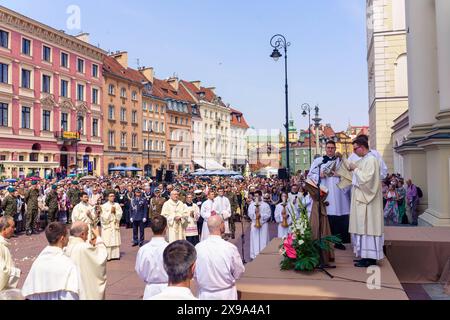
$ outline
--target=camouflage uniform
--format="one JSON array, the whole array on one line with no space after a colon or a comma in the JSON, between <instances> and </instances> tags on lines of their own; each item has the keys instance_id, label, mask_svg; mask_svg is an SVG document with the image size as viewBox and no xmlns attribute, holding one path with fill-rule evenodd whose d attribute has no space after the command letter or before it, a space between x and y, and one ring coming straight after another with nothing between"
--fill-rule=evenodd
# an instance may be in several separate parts
<instances>
[{"instance_id":1,"label":"camouflage uniform","mask_svg":"<svg viewBox=\"0 0 450 320\"><path fill-rule=\"evenodd\" d=\"M56 190L51 190L46 197L45 204L48 208L48 219L50 223L56 221L58 209L58 196Z\"/></svg>"},{"instance_id":2,"label":"camouflage uniform","mask_svg":"<svg viewBox=\"0 0 450 320\"><path fill-rule=\"evenodd\" d=\"M231 216L229 220L229 226L232 236L234 240L236 228L235 223L235 216L237 212L238 206L239 208L238 199L235 193L231 192L227 192L226 197L229 199L231 207Z\"/></svg>"},{"instance_id":3,"label":"camouflage uniform","mask_svg":"<svg viewBox=\"0 0 450 320\"><path fill-rule=\"evenodd\" d=\"M38 199L40 194L38 189L31 189L26 192L25 197L25 202L27 206L26 219L26 226L27 234L31 234L34 230L35 227L34 223L38 217L39 211Z\"/></svg>"},{"instance_id":4,"label":"camouflage uniform","mask_svg":"<svg viewBox=\"0 0 450 320\"><path fill-rule=\"evenodd\" d=\"M161 215L162 208L166 200L165 198L161 197L157 198L155 197L151 199L150 204L150 218L152 219L157 216L160 215Z\"/></svg>"},{"instance_id":5,"label":"camouflage uniform","mask_svg":"<svg viewBox=\"0 0 450 320\"><path fill-rule=\"evenodd\" d=\"M80 199L81 191L77 188L73 188L73 187L69 189L67 193L67 196L70 202L70 210L68 211L67 222L69 224L73 223L72 222L72 217L71 219L73 208L82 201Z\"/></svg>"},{"instance_id":6,"label":"camouflage uniform","mask_svg":"<svg viewBox=\"0 0 450 320\"><path fill-rule=\"evenodd\" d=\"M7 216L13 217L16 215L17 211L17 198L12 196L13 195L9 195L7 196L6 196L1 205L2 210L4 211L4 215Z\"/></svg>"}]
</instances>

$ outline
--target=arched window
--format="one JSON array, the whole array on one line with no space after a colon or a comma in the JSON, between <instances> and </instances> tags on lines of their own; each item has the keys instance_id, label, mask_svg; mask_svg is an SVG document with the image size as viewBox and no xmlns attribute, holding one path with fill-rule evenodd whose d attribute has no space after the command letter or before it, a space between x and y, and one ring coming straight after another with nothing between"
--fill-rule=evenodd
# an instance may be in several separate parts
<instances>
[{"instance_id":1,"label":"arched window","mask_svg":"<svg viewBox=\"0 0 450 320\"><path fill-rule=\"evenodd\" d=\"M395 95L400 97L407 96L408 96L408 76L407 61L407 57L406 52L405 54L401 54L397 59L395 63Z\"/></svg>"}]
</instances>

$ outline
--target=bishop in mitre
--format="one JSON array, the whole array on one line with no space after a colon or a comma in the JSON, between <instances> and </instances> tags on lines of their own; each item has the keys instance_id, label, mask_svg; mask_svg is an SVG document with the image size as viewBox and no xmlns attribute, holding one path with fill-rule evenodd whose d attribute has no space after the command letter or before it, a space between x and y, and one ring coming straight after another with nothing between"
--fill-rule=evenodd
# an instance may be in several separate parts
<instances>
[{"instance_id":1,"label":"bishop in mitre","mask_svg":"<svg viewBox=\"0 0 450 320\"><path fill-rule=\"evenodd\" d=\"M82 285L84 289L80 295L80 300L104 300L106 287L106 268L108 255L106 247L100 235L98 228L92 229L92 238L88 241L89 228L87 224L81 221L73 222L70 232L70 236L68 245L65 249L65 254L79 267Z\"/></svg>"},{"instance_id":2,"label":"bishop in mitre","mask_svg":"<svg viewBox=\"0 0 450 320\"><path fill-rule=\"evenodd\" d=\"M170 199L164 203L161 213L167 220L168 226L168 242L171 243L180 240L186 240L186 229L188 225L189 213L186 208L183 202L179 201L179 192L175 190L170 193Z\"/></svg>"},{"instance_id":3,"label":"bishop in mitre","mask_svg":"<svg viewBox=\"0 0 450 320\"><path fill-rule=\"evenodd\" d=\"M121 207L118 203L115 203L115 193L110 193L108 196L108 202L102 205L100 218L102 229L102 237L107 249L108 257L108 261L113 260L120 260L120 247L121 243L120 230L120 222L122 217L123 211Z\"/></svg>"},{"instance_id":4,"label":"bishop in mitre","mask_svg":"<svg viewBox=\"0 0 450 320\"><path fill-rule=\"evenodd\" d=\"M356 163L350 162L350 169L353 173L353 181L350 217L350 227L349 231L352 237L352 244L355 255L362 260L357 260L356 267L362 267L366 268L372 265L376 265L378 261L384 258L383 250L384 240L384 227L383 202L381 186L380 164L378 159L371 154L367 141L363 138L357 138L353 143L354 151L361 159Z\"/></svg>"}]
</instances>

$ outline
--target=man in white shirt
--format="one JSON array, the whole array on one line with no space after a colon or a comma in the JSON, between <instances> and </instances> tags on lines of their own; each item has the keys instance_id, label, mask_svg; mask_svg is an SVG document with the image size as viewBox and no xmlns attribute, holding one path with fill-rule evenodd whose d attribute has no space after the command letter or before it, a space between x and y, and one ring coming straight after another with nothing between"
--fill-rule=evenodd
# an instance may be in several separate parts
<instances>
[{"instance_id":1,"label":"man in white shirt","mask_svg":"<svg viewBox=\"0 0 450 320\"><path fill-rule=\"evenodd\" d=\"M105 295L107 279L106 273L107 255L107 249L100 235L98 228L92 229L92 238L88 243L89 228L87 224L81 221L73 222L70 232L71 236L68 245L65 249L65 254L78 266L82 283L83 291L80 300L105 300Z\"/></svg>"},{"instance_id":2,"label":"man in white shirt","mask_svg":"<svg viewBox=\"0 0 450 320\"><path fill-rule=\"evenodd\" d=\"M224 194L224 188L219 186L218 191L218 196L215 198L214 203L213 209L217 214L221 216L224 222L225 228L225 234L227 238L231 237L230 227L229 224L229 220L231 216L231 205L229 200Z\"/></svg>"},{"instance_id":3,"label":"man in white shirt","mask_svg":"<svg viewBox=\"0 0 450 320\"><path fill-rule=\"evenodd\" d=\"M217 211L214 211L215 193L213 190L210 190L208 194L208 200L207 200L202 204L201 209L201 216L203 219L203 224L201 236L201 241L203 241L207 239L209 235L209 230L207 224L208 219L212 216L217 215Z\"/></svg>"},{"instance_id":4,"label":"man in white shirt","mask_svg":"<svg viewBox=\"0 0 450 320\"><path fill-rule=\"evenodd\" d=\"M163 258L164 262L164 268L168 275L168 287L164 289L161 293L151 298L151 300L198 300L192 293L190 289L190 285L195 273L197 254L194 246L185 240L180 240L172 243L164 250Z\"/></svg>"},{"instance_id":5,"label":"man in white shirt","mask_svg":"<svg viewBox=\"0 0 450 320\"><path fill-rule=\"evenodd\" d=\"M250 205L248 209L248 216L252 221L251 225L250 242L250 258L253 260L266 247L269 242L269 237L268 222L271 218L271 209L268 203L262 201L262 192L258 190L255 194L255 199ZM256 227L258 222L261 226L260 228Z\"/></svg>"},{"instance_id":6,"label":"man in white shirt","mask_svg":"<svg viewBox=\"0 0 450 320\"><path fill-rule=\"evenodd\" d=\"M135 269L140 279L146 283L143 299L145 300L149 300L154 296L162 292L163 289L167 288L168 284L168 276L164 268L163 253L169 244L165 239L167 228L167 219L162 216L155 216L152 221L151 228L153 233L153 237L151 241L140 249L137 255Z\"/></svg>"},{"instance_id":7,"label":"man in white shirt","mask_svg":"<svg viewBox=\"0 0 450 320\"><path fill-rule=\"evenodd\" d=\"M49 244L40 254L34 262L22 288L22 295L29 300L79 300L82 293L82 284L78 268L72 260L64 254L63 249L67 246L69 239L69 235L65 225L59 222L55 222L48 225L45 231L46 237Z\"/></svg>"},{"instance_id":8,"label":"man in white shirt","mask_svg":"<svg viewBox=\"0 0 450 320\"><path fill-rule=\"evenodd\" d=\"M15 227L15 223L13 217L9 216L0 217L0 291L14 289L16 288L20 277L20 270L14 266L14 261L10 253L9 248L10 245L8 241L14 233Z\"/></svg>"},{"instance_id":9,"label":"man in white shirt","mask_svg":"<svg viewBox=\"0 0 450 320\"><path fill-rule=\"evenodd\" d=\"M209 217L208 226L210 234L208 238L196 246L197 254L197 264L195 277L199 287L199 300L238 300L237 290L235 284L245 270L241 257L236 246L222 239L222 236L225 231L225 225L222 217L218 216Z\"/></svg>"}]
</instances>

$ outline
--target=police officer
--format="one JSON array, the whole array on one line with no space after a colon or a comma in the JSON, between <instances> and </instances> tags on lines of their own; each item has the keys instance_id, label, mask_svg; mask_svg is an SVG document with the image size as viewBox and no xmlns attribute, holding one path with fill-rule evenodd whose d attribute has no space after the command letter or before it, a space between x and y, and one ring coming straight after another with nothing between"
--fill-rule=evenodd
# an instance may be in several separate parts
<instances>
[{"instance_id":1,"label":"police officer","mask_svg":"<svg viewBox=\"0 0 450 320\"><path fill-rule=\"evenodd\" d=\"M78 187L79 183L78 181L73 181L72 184L71 189L70 187L67 193L67 196L70 202L70 210L67 211L67 224L71 224L72 222L71 218L73 209L76 205L80 203L80 198L81 192Z\"/></svg>"},{"instance_id":2,"label":"police officer","mask_svg":"<svg viewBox=\"0 0 450 320\"><path fill-rule=\"evenodd\" d=\"M47 195L45 200L45 204L48 208L48 222L51 223L56 221L57 219L57 215L59 207L58 204L58 196L56 191L57 189L57 185L52 185L51 190Z\"/></svg>"},{"instance_id":3,"label":"police officer","mask_svg":"<svg viewBox=\"0 0 450 320\"><path fill-rule=\"evenodd\" d=\"M142 247L144 243L145 238L145 224L148 218L148 203L146 199L143 195L141 189L136 189L133 197L130 204L130 222L132 223L133 233L133 247L139 246ZM138 239L138 230L139 232L139 242Z\"/></svg>"},{"instance_id":4,"label":"police officer","mask_svg":"<svg viewBox=\"0 0 450 320\"><path fill-rule=\"evenodd\" d=\"M31 236L35 231L35 222L37 218L39 211L38 201L39 195L39 186L36 181L32 181L30 189L25 193L25 202L27 206L26 219L26 235Z\"/></svg>"}]
</instances>

